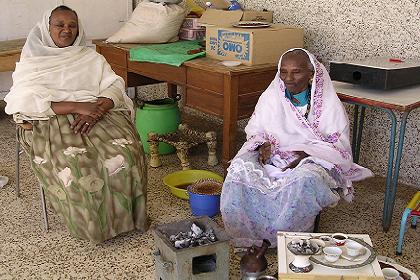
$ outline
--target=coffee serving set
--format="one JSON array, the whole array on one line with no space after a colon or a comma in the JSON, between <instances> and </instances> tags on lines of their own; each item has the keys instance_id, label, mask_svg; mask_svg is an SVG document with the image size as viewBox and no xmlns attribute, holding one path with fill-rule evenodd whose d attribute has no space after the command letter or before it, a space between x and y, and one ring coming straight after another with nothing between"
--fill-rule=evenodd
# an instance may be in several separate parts
<instances>
[{"instance_id":1,"label":"coffee serving set","mask_svg":"<svg viewBox=\"0 0 420 280\"><path fill-rule=\"evenodd\" d=\"M353 237L349 237L345 234L341 233L336 233L331 235L323 235L315 237L301 238L294 238L287 244L287 248L294 256L293 262L289 263L289 268L296 273L305 273L310 272L313 268L313 263L333 268L342 269L352 269L362 267L371 263L375 260L376 254L371 246L361 239Z\"/></svg>"}]
</instances>

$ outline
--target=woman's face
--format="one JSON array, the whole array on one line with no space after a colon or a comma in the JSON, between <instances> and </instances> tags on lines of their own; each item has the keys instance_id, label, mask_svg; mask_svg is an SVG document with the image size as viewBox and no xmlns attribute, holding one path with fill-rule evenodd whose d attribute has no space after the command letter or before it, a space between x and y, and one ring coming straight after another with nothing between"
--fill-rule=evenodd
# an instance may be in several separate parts
<instances>
[{"instance_id":1,"label":"woman's face","mask_svg":"<svg viewBox=\"0 0 420 280\"><path fill-rule=\"evenodd\" d=\"M74 12L65 10L59 10L52 13L50 17L50 22L49 29L50 35L56 45L61 48L71 46L74 42L78 34L78 20L76 15Z\"/></svg>"},{"instance_id":2,"label":"woman's face","mask_svg":"<svg viewBox=\"0 0 420 280\"><path fill-rule=\"evenodd\" d=\"M309 84L310 79L313 77L313 72L309 68L308 64L309 62L309 58L307 58L303 55L289 54L285 54L282 59L280 69L280 78L284 83L287 89L290 93L295 94L299 93L307 89Z\"/></svg>"}]
</instances>

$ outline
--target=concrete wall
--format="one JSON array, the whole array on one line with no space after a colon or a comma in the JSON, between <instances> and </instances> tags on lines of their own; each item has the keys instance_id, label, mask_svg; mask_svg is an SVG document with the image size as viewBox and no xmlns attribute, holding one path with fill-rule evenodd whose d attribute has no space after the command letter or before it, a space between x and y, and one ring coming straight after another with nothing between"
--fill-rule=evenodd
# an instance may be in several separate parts
<instances>
[{"instance_id":1,"label":"concrete wall","mask_svg":"<svg viewBox=\"0 0 420 280\"><path fill-rule=\"evenodd\" d=\"M274 21L302 27L305 29L305 47L326 62L333 60L348 60L369 57L381 56L420 60L420 0L400 0L396 1L382 0L349 0L345 1L335 0L268 0L264 1L250 0L245 0L241 2L246 9L261 9L265 8L274 11ZM375 174L385 176L387 167L388 144L390 123L387 114L379 110L372 110L368 109L363 139L360 163L372 169ZM400 181L420 187L420 108L410 114L407 127L400 173Z\"/></svg>"},{"instance_id":2,"label":"concrete wall","mask_svg":"<svg viewBox=\"0 0 420 280\"><path fill-rule=\"evenodd\" d=\"M346 1L334 0L267 0L263 1L253 0L238 0L243 8L260 10L265 9L274 10L274 22L283 23L301 27L305 29L305 47L316 55L328 66L328 61L335 60L348 60L379 56L395 57L405 59L420 59L420 0L400 0L396 1L382 0L350 0ZM377 109L367 109L366 114L366 119L362 145L360 163L368 167L377 175L386 177L390 122L387 114ZM410 114L407 127L400 173L400 181L416 186L420 188L420 108ZM143 90L143 94L150 96L159 92L159 87ZM352 119L352 108L347 106L350 119ZM198 3L205 2L198 0Z\"/></svg>"},{"instance_id":3,"label":"concrete wall","mask_svg":"<svg viewBox=\"0 0 420 280\"><path fill-rule=\"evenodd\" d=\"M63 4L68 6L77 11L83 23L88 39L106 38L118 30L130 16L132 11L132 0L0 0L0 41L25 38L33 26L41 19L44 12L57 6ZM10 88L11 84L11 72L0 73L0 96Z\"/></svg>"},{"instance_id":4,"label":"concrete wall","mask_svg":"<svg viewBox=\"0 0 420 280\"><path fill-rule=\"evenodd\" d=\"M382 0L349 0L345 1L333 0L267 0L263 1L251 0L240 0L241 5L248 9L268 9L274 11L274 21L305 28L305 47L318 56L328 67L328 61L335 60L347 60L378 56L398 57L404 59L420 59L420 0L400 0L396 1ZM114 16L114 27L122 25L118 21L119 16L115 16L116 11L107 5L118 0L74 0L70 1L38 0L0 0L0 39L20 37L28 32L31 25L40 18L42 10L61 2L67 3L72 2L79 7L86 6L82 15L85 21L98 31L110 31L111 27L103 28L104 22L108 22L110 17ZM360 163L372 169L376 175L385 176L387 167L387 152L390 122L387 115L379 110L367 110L367 115L363 139ZM408 122L400 174L400 181L420 187L420 108L410 114ZM165 88L161 85L142 88L142 95L150 97L156 95L162 94ZM4 74L0 74L0 89L10 87L10 81L4 81ZM119 6L124 5L123 11L131 0L120 0ZM5 32L9 35L4 36Z\"/></svg>"}]
</instances>

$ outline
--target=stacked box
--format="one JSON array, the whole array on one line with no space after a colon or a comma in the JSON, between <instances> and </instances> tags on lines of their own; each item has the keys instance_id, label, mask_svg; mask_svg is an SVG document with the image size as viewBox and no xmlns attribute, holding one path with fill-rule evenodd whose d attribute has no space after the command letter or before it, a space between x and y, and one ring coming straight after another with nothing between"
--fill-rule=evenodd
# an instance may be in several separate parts
<instances>
[{"instance_id":1,"label":"stacked box","mask_svg":"<svg viewBox=\"0 0 420 280\"><path fill-rule=\"evenodd\" d=\"M180 39L185 40L202 40L204 39L206 34L206 30L205 28L195 29L185 28L181 28L179 34Z\"/></svg>"},{"instance_id":2,"label":"stacked box","mask_svg":"<svg viewBox=\"0 0 420 280\"><path fill-rule=\"evenodd\" d=\"M196 29L200 29L201 28L201 24L198 22L199 18L191 17L186 17L181 27L182 28Z\"/></svg>"},{"instance_id":3,"label":"stacked box","mask_svg":"<svg viewBox=\"0 0 420 280\"><path fill-rule=\"evenodd\" d=\"M190 17L186 17L181 27L179 34L180 39L185 40L203 40L205 37L206 30L204 26L203 28L199 22L198 23L199 18Z\"/></svg>"}]
</instances>

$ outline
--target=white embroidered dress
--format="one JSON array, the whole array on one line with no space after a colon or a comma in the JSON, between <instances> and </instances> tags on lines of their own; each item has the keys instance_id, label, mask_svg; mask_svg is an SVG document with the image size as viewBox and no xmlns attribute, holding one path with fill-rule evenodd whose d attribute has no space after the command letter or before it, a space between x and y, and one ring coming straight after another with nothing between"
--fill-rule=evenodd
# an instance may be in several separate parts
<instances>
[{"instance_id":1,"label":"white embroidered dress","mask_svg":"<svg viewBox=\"0 0 420 280\"><path fill-rule=\"evenodd\" d=\"M311 108L307 119L285 96L285 86L278 72L271 84L261 96L250 120L245 129L247 140L231 163L223 188L221 200L221 211L226 230L237 246L248 246L265 238L276 244L276 232L280 230L285 231L312 231L316 216L322 208L335 205L341 197L350 202L353 195L352 182L372 176L371 171L353 163L349 138L349 122L343 106L337 96L325 67L315 59L313 55L304 50L308 55L315 70L313 84L311 88ZM258 152L254 150L260 145L267 141L271 143L272 158L270 163L262 167L258 162ZM292 151L304 151L309 155L295 169L281 170L297 157Z\"/></svg>"}]
</instances>

